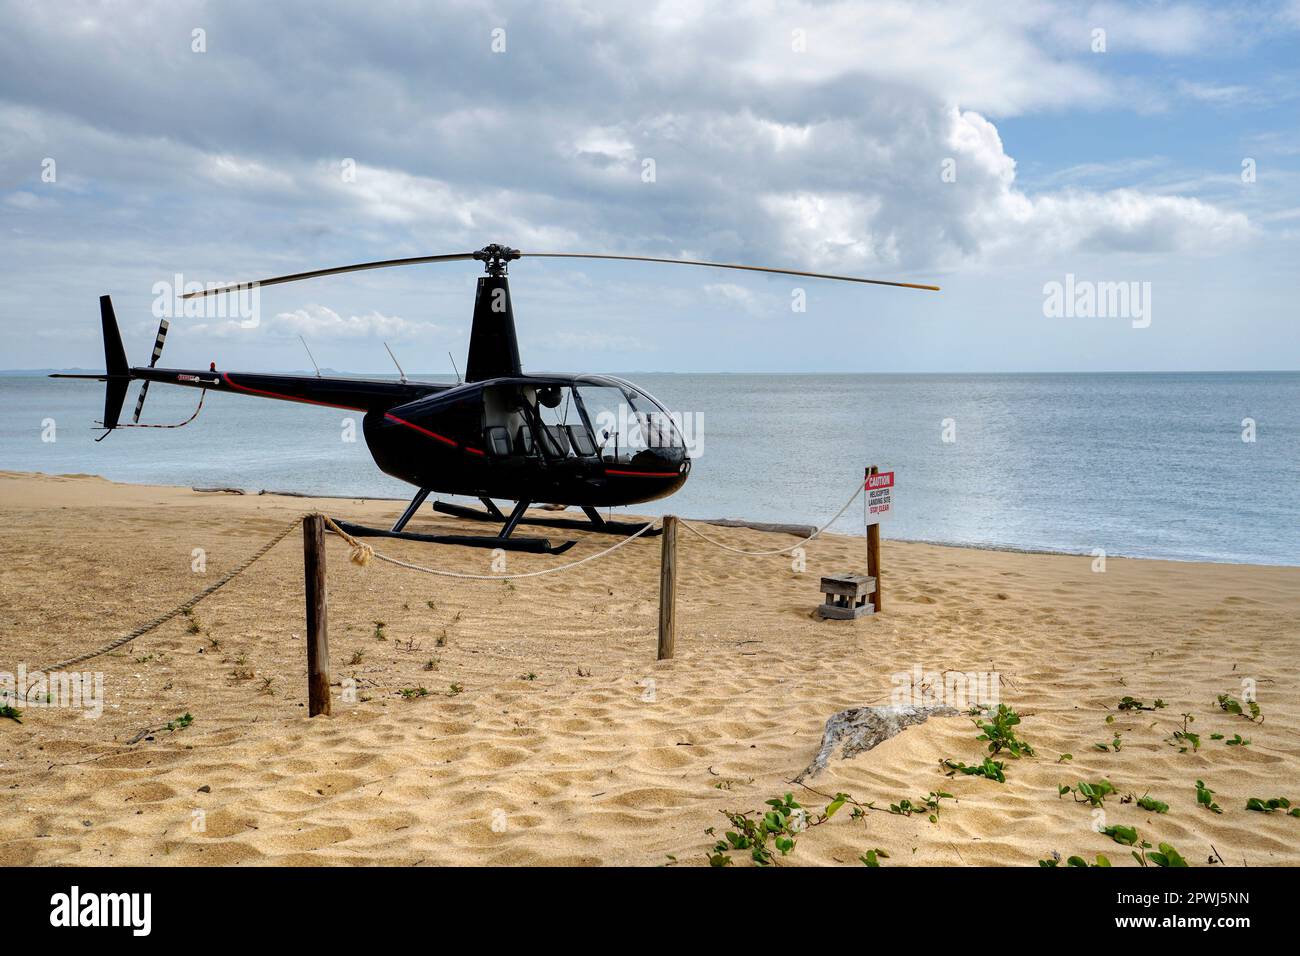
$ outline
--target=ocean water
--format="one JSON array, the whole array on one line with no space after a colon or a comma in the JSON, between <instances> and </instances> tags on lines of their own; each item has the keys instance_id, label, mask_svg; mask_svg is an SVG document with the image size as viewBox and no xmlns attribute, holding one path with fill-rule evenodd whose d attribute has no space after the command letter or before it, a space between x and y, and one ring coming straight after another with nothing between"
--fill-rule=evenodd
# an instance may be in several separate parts
<instances>
[{"instance_id":1,"label":"ocean water","mask_svg":"<svg viewBox=\"0 0 1300 956\"><path fill-rule=\"evenodd\" d=\"M823 524L845 503L869 463L896 472L895 513L884 526L885 537L975 546L1242 563L1300 565L1300 373L881 375L755 374L626 374L686 420L695 443L693 475L677 496L631 509L643 513ZM343 440L351 413L234 395L210 394L197 421L181 430L121 430L97 445L91 423L102 411L102 384L24 375L0 376L0 469L93 474L128 482L300 491L317 494L408 497L413 490L381 473L371 462L356 420L356 441ZM145 421L181 421L195 409L196 391L153 385L145 411ZM863 533L863 512L859 502L835 525L838 532ZM1243 419L1254 420L1255 441L1243 441ZM44 441L46 419L54 421L54 441Z\"/></svg>"}]
</instances>

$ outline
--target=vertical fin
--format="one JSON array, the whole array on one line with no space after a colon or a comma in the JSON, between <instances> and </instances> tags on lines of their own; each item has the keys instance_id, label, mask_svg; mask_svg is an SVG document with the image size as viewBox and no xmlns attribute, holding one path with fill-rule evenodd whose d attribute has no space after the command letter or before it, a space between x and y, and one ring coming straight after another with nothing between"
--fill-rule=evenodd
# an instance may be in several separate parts
<instances>
[{"instance_id":1,"label":"vertical fin","mask_svg":"<svg viewBox=\"0 0 1300 956\"><path fill-rule=\"evenodd\" d=\"M110 296L100 296L100 306L107 378L102 426L109 431L117 427L130 379L130 372Z\"/></svg>"}]
</instances>

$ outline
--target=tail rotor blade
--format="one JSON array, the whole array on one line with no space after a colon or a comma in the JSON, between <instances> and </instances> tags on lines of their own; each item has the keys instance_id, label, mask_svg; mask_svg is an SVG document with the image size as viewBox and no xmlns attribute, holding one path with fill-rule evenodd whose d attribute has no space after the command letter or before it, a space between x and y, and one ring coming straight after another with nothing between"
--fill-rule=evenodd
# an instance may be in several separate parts
<instances>
[{"instance_id":1,"label":"tail rotor blade","mask_svg":"<svg viewBox=\"0 0 1300 956\"><path fill-rule=\"evenodd\" d=\"M162 318L157 334L155 344L149 366L151 368L155 367L161 355L166 336L169 328L169 324L167 318ZM143 408L149 385L149 380L145 380L142 385L135 408L132 421L138 423Z\"/></svg>"},{"instance_id":2,"label":"tail rotor blade","mask_svg":"<svg viewBox=\"0 0 1300 956\"><path fill-rule=\"evenodd\" d=\"M145 380L142 384L132 418L132 423L138 423L143 408L149 385L149 380Z\"/></svg>"}]
</instances>

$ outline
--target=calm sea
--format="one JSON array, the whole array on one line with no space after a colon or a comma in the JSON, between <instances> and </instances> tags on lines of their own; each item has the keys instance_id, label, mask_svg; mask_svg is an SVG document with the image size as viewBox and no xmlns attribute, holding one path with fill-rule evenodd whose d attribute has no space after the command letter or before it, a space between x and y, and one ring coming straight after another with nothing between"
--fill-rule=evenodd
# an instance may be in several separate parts
<instances>
[{"instance_id":1,"label":"calm sea","mask_svg":"<svg viewBox=\"0 0 1300 956\"><path fill-rule=\"evenodd\" d=\"M1187 374L853 375L724 374L633 374L626 376L687 417L698 446L692 477L676 497L636 508L641 513L672 511L687 517L729 517L822 524L842 506L868 463L896 472L896 512L884 529L886 537L979 546L1212 561L1300 565L1300 373L1191 373ZM10 470L95 473L118 481L362 496L409 496L410 489L376 470L368 455L358 420L356 442L343 441L345 412L231 395L210 395L198 421L180 430L122 430L96 445L91 424L102 411L102 384L0 375L0 467ZM144 420L174 422L192 413L197 392L154 385ZM845 533L862 533L862 508L855 504L835 526ZM56 441L42 441L45 419L54 420ZM1246 419L1253 421L1254 441L1243 441Z\"/></svg>"}]
</instances>

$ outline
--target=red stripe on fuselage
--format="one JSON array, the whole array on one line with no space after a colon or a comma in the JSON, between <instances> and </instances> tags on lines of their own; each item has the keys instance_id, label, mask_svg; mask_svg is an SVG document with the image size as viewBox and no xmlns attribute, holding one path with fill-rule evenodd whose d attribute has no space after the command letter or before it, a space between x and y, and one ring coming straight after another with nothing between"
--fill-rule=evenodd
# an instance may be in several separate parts
<instances>
[{"instance_id":1,"label":"red stripe on fuselage","mask_svg":"<svg viewBox=\"0 0 1300 956\"><path fill-rule=\"evenodd\" d=\"M641 477L670 478L679 477L680 472L654 472L632 471L606 469L606 475Z\"/></svg>"},{"instance_id":2,"label":"red stripe on fuselage","mask_svg":"<svg viewBox=\"0 0 1300 956\"><path fill-rule=\"evenodd\" d=\"M413 429L425 435L441 442L451 447L458 447L457 443L453 440L389 413L385 413L385 419Z\"/></svg>"},{"instance_id":3,"label":"red stripe on fuselage","mask_svg":"<svg viewBox=\"0 0 1300 956\"><path fill-rule=\"evenodd\" d=\"M333 407L362 412L367 412L365 408L341 404L318 401L255 388L239 384L231 379L229 373L222 372L221 375L224 382L229 386L237 390L249 393L273 398L326 407Z\"/></svg>"}]
</instances>

